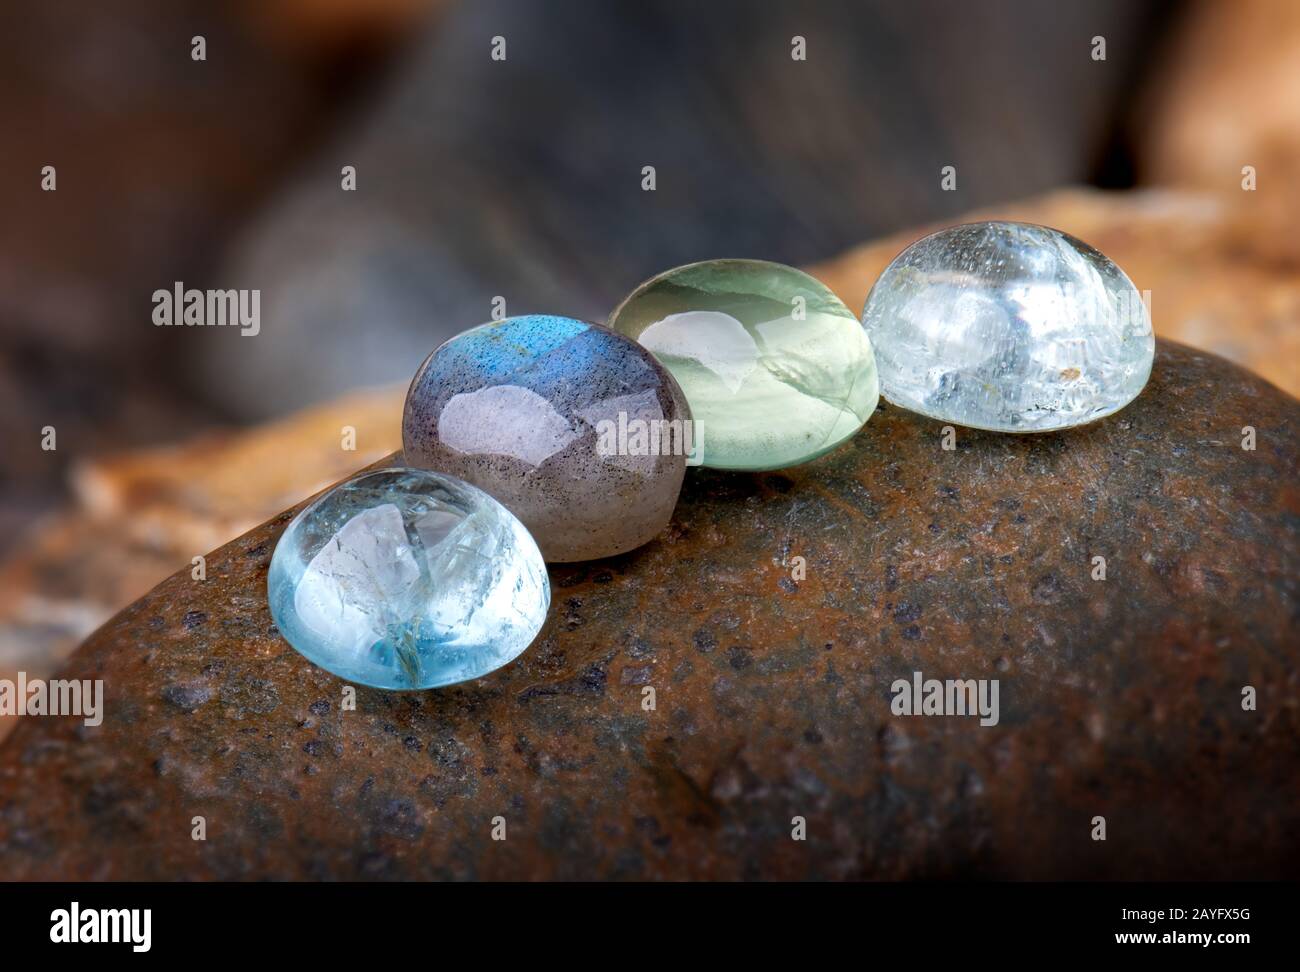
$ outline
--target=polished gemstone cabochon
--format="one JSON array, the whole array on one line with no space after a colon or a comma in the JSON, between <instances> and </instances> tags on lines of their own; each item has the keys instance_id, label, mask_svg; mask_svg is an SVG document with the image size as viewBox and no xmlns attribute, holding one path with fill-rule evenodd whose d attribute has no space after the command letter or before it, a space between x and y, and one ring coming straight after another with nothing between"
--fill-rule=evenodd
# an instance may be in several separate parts
<instances>
[{"instance_id":1,"label":"polished gemstone cabochon","mask_svg":"<svg viewBox=\"0 0 1300 972\"><path fill-rule=\"evenodd\" d=\"M951 227L917 241L892 262L869 292L862 322L875 350L883 396L890 402L941 421L993 431L1030 432L1057 430L1090 422L1117 411L1138 395L1149 378L1154 356L1154 337L1148 310L1131 281L1110 259L1084 242L1048 227L1010 222L984 222Z\"/></svg>"},{"instance_id":2,"label":"polished gemstone cabochon","mask_svg":"<svg viewBox=\"0 0 1300 972\"><path fill-rule=\"evenodd\" d=\"M874 411L879 397L873 350L855 316L827 287L803 272L780 264L753 260L721 259L686 265L658 275L635 289L611 315L609 326L651 350L679 381L697 425L704 466L736 470L765 470L797 465L830 451L861 428Z\"/></svg>"},{"instance_id":3,"label":"polished gemstone cabochon","mask_svg":"<svg viewBox=\"0 0 1300 972\"><path fill-rule=\"evenodd\" d=\"M634 342L598 325L559 316L530 315L484 324L450 339L427 357L409 388L403 419L403 440L407 464L446 472L479 486L516 514L531 531L548 562L580 561L623 553L650 541L668 525L682 486L689 447L683 423L691 417L679 387L653 356Z\"/></svg>"},{"instance_id":4,"label":"polished gemstone cabochon","mask_svg":"<svg viewBox=\"0 0 1300 972\"><path fill-rule=\"evenodd\" d=\"M536 544L518 519L486 493L454 478L424 470L398 468L365 473L330 490L303 509L286 528L273 554L268 581L268 604L279 631L292 646L313 663L349 681L385 689L429 689L483 676L515 658L529 646L546 619L550 596L548 575Z\"/></svg>"}]
</instances>

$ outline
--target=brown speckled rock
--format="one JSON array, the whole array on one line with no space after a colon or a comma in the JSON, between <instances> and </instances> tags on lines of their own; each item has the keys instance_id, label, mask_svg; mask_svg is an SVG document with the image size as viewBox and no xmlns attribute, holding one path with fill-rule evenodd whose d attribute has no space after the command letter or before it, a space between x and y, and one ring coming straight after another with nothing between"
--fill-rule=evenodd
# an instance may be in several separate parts
<instances>
[{"instance_id":1,"label":"brown speckled rock","mask_svg":"<svg viewBox=\"0 0 1300 972\"><path fill-rule=\"evenodd\" d=\"M298 656L272 629L264 598L267 564L288 512L209 556L206 584L179 573L116 617L79 650L65 674L106 679L107 715L97 730L72 719L27 718L0 748L0 871L13 878L696 877L1295 877L1300 871L1300 727L1296 585L1300 405L1265 382L1213 356L1163 343L1148 390L1126 410L1086 429L1035 437L959 431L955 451L942 450L940 425L888 407L841 450L785 473L742 475L692 470L669 532L640 550L609 561L553 568L554 609L539 641L515 663L480 681L437 692L398 695L358 688L355 711L342 711L343 684ZM890 684L917 671L929 677L1000 679L1000 721L891 715ZM207 841L191 840L192 817L206 817ZM791 840L792 817L806 817L807 841ZM1106 817L1107 841L1091 840L1094 816ZM1092 557L1106 557L1107 579L1092 580ZM1244 425L1256 428L1257 449L1240 448ZM1258 709L1242 710L1245 685L1257 689ZM505 818L508 839L492 841L493 817Z\"/></svg>"}]
</instances>

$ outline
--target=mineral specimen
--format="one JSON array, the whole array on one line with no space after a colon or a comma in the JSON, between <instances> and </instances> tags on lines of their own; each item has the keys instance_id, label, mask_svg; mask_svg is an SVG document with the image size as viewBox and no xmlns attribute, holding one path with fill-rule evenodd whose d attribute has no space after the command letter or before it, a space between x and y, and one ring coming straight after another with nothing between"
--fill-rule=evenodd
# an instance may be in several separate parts
<instances>
[{"instance_id":1,"label":"mineral specimen","mask_svg":"<svg viewBox=\"0 0 1300 972\"><path fill-rule=\"evenodd\" d=\"M430 471L396 468L363 474L332 489L300 512L281 536L270 565L267 593L272 616L283 637L308 660L347 680L385 689L428 689L479 677L506 664L526 649L544 623L549 603L549 580L538 548L521 523L494 499L472 486Z\"/></svg>"},{"instance_id":2,"label":"mineral specimen","mask_svg":"<svg viewBox=\"0 0 1300 972\"><path fill-rule=\"evenodd\" d=\"M1048 227L1010 222L982 222L945 229L915 242L890 264L869 293L862 319L876 353L883 396L892 403L939 420L992 431L1017 432L1051 431L1083 424L1117 411L1139 394L1150 376L1155 344L1149 313L1130 279L1110 260L1088 244Z\"/></svg>"},{"instance_id":3,"label":"mineral specimen","mask_svg":"<svg viewBox=\"0 0 1300 972\"><path fill-rule=\"evenodd\" d=\"M803 463L829 451L859 430L877 406L878 386L872 347L851 312L826 286L799 270L770 262L726 259L697 263L670 270L640 285L610 316L610 327L642 343L670 370L683 389L702 441L702 465L723 469L771 470Z\"/></svg>"},{"instance_id":4,"label":"mineral specimen","mask_svg":"<svg viewBox=\"0 0 1300 972\"><path fill-rule=\"evenodd\" d=\"M644 348L604 327L563 317L530 315L489 323L462 333L436 349L419 368L408 393L403 418L403 441L407 464L446 472L479 486L509 508L529 528L548 562L580 561L622 553L650 541L667 526L679 494L691 445L690 415L677 383Z\"/></svg>"}]
</instances>

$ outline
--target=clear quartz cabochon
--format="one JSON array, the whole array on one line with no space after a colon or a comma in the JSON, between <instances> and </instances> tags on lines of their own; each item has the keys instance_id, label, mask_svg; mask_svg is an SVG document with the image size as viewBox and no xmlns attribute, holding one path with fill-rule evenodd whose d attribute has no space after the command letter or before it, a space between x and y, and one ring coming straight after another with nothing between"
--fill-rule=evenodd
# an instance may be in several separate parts
<instances>
[{"instance_id":1,"label":"clear quartz cabochon","mask_svg":"<svg viewBox=\"0 0 1300 972\"><path fill-rule=\"evenodd\" d=\"M267 584L271 613L284 638L310 661L346 680L386 689L428 689L480 677L511 661L528 647L545 621L550 597L548 577L538 547L518 519L485 492L451 477L424 470L388 469L363 474L334 488L303 509L287 527L274 552Z\"/></svg>"},{"instance_id":2,"label":"clear quartz cabochon","mask_svg":"<svg viewBox=\"0 0 1300 972\"><path fill-rule=\"evenodd\" d=\"M888 266L868 295L862 322L875 350L882 395L892 403L939 420L976 428L1007 432L1051 431L1088 423L1121 409L1138 395L1149 378L1154 356L1154 339L1149 312L1133 284L1118 266L1090 245L1049 227L1009 222L983 222L952 227L927 236L906 249Z\"/></svg>"}]
</instances>

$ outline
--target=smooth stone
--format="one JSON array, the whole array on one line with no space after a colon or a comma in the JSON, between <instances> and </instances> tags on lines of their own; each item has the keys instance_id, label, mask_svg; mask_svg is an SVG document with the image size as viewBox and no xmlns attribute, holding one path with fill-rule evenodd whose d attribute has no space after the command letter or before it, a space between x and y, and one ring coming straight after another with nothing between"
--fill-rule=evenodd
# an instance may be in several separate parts
<instances>
[{"instance_id":1,"label":"smooth stone","mask_svg":"<svg viewBox=\"0 0 1300 972\"><path fill-rule=\"evenodd\" d=\"M685 265L659 275L638 286L609 317L609 326L651 350L679 382L690 406L702 448L702 465L722 469L759 471L795 466L828 452L859 430L877 407L878 387L873 350L853 314L825 285L799 270L769 261L724 259Z\"/></svg>"},{"instance_id":2,"label":"smooth stone","mask_svg":"<svg viewBox=\"0 0 1300 972\"><path fill-rule=\"evenodd\" d=\"M682 485L689 448L690 413L677 383L643 347L601 326L560 316L528 315L485 324L458 335L437 348L423 363L408 390L403 419L403 442L407 464L446 472L476 485L499 500L528 526L548 562L595 559L625 552L649 542L668 526Z\"/></svg>"},{"instance_id":3,"label":"smooth stone","mask_svg":"<svg viewBox=\"0 0 1300 972\"><path fill-rule=\"evenodd\" d=\"M862 321L877 354L882 394L890 402L938 420L991 431L1040 433L1084 424L1118 411L1140 394L1151 373L1155 345L1149 312L1134 285L1114 262L1084 242L1048 227L1012 222L980 222L943 229L912 244L887 267L868 295Z\"/></svg>"},{"instance_id":4,"label":"smooth stone","mask_svg":"<svg viewBox=\"0 0 1300 972\"><path fill-rule=\"evenodd\" d=\"M0 860L7 880L657 880L926 880L980 877L1007 880L1293 880L1300 839L1300 710L1295 706L1300 515L1300 401L1212 354L1160 342L1150 387L1122 415L1073 432L1040 436L964 432L955 452L936 448L938 424L896 407L881 411L849 446L792 471L743 477L700 470L687 477L671 538L614 563L551 568L559 602L533 648L482 682L414 697L358 688L355 711L342 707L339 682L284 645L265 610L266 561L286 521L279 515L207 557L207 581L194 581L188 564L97 631L64 668L61 678L105 680L103 725L89 729L77 718L22 718L0 748ZM1000 718L894 716L890 684L920 671L928 679L1000 679ZM808 812L810 841L792 847L776 826ZM204 843L191 840L191 813L221 822ZM1108 841L1089 840L1092 814L1106 814ZM491 817L509 817L509 841L492 840ZM807 559L807 578L789 585L793 555ZM1240 448L1245 424L1260 430L1256 452ZM1258 711L1242 709L1244 685L1258 689ZM1094 580L1094 555L1107 558L1107 580ZM656 687L657 711L642 708L647 687Z\"/></svg>"},{"instance_id":5,"label":"smooth stone","mask_svg":"<svg viewBox=\"0 0 1300 972\"><path fill-rule=\"evenodd\" d=\"M429 689L480 677L510 662L528 647L544 623L550 599L549 580L538 546L518 519L492 497L471 485L431 471L397 468L366 473L337 486L304 508L284 531L271 560L267 601L279 632L305 658L348 681L385 689Z\"/></svg>"}]
</instances>

